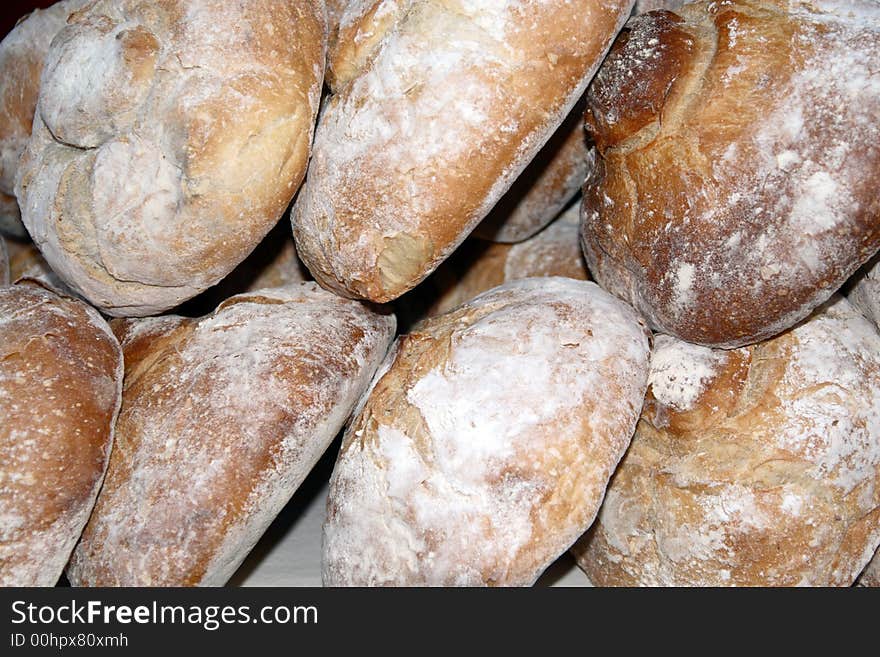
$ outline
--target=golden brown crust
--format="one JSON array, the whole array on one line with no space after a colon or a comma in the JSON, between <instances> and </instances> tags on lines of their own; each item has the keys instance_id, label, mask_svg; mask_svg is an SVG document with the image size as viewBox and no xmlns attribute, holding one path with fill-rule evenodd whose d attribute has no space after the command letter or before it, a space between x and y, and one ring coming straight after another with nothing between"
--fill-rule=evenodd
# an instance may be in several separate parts
<instances>
[{"instance_id":1,"label":"golden brown crust","mask_svg":"<svg viewBox=\"0 0 880 657\"><path fill-rule=\"evenodd\" d=\"M115 321L113 327L122 342L126 361L125 390L117 427L117 442L100 497L66 572L74 585L223 585L287 501L341 427L385 353L394 333L394 317L377 315L356 302L340 299L309 283L231 297L211 315L203 318L164 317Z\"/></svg>"},{"instance_id":2,"label":"golden brown crust","mask_svg":"<svg viewBox=\"0 0 880 657\"><path fill-rule=\"evenodd\" d=\"M840 299L798 327L762 344L730 351L707 349L662 336L656 338L646 403L629 451L614 474L596 524L574 550L581 566L595 585L762 586L850 586L880 544L880 334L849 303Z\"/></svg>"},{"instance_id":3,"label":"golden brown crust","mask_svg":"<svg viewBox=\"0 0 880 657\"><path fill-rule=\"evenodd\" d=\"M327 101L321 115L308 177L294 207L292 219L299 255L320 284L343 295L381 302L393 300L420 282L448 256L489 211L572 109L632 6L632 0L569 2L560 0L487 3L474 0L415 0L376 48L365 68Z\"/></svg>"},{"instance_id":4,"label":"golden brown crust","mask_svg":"<svg viewBox=\"0 0 880 657\"><path fill-rule=\"evenodd\" d=\"M345 435L331 481L324 535L323 573L325 585L530 585L591 523L609 477L629 441L644 394L650 338L631 309L590 283L560 278L526 279L502 285L445 315L427 320L399 341L375 378L376 383Z\"/></svg>"},{"instance_id":5,"label":"golden brown crust","mask_svg":"<svg viewBox=\"0 0 880 657\"><path fill-rule=\"evenodd\" d=\"M680 16L658 11L634 19L599 72L591 89L587 123L600 151L600 161L584 190L584 247L592 274L608 289L637 306L655 328L690 342L731 348L765 339L795 324L834 292L880 245L880 201L873 190L880 171L880 126L875 119L880 108L880 83L872 73L880 64L880 10L875 2L746 0L730 2L697 2L678 9Z\"/></svg>"},{"instance_id":6,"label":"golden brown crust","mask_svg":"<svg viewBox=\"0 0 880 657\"><path fill-rule=\"evenodd\" d=\"M122 375L122 355L117 341L99 314L78 300L63 298L35 283L27 282L0 289L0 480L0 586L54 586L89 516L107 465L113 439L113 428L121 397Z\"/></svg>"},{"instance_id":7,"label":"golden brown crust","mask_svg":"<svg viewBox=\"0 0 880 657\"><path fill-rule=\"evenodd\" d=\"M298 187L305 171L322 82L326 40L323 7L309 0L254 0L244 3L221 0L124 0L120 2L99 0L76 14L59 34L48 55L33 134L23 157L16 187L26 225L52 268L74 289L111 315L144 315L170 308L220 280L244 258L279 219Z\"/></svg>"}]
</instances>

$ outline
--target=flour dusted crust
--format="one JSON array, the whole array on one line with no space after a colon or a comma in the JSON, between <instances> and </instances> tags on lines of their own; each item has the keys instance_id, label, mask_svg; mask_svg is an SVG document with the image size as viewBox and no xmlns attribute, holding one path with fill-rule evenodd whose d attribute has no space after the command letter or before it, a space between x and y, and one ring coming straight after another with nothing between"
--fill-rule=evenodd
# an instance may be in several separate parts
<instances>
[{"instance_id":1,"label":"flour dusted crust","mask_svg":"<svg viewBox=\"0 0 880 657\"><path fill-rule=\"evenodd\" d=\"M10 33L5 36L0 44L0 232L21 238L28 234L21 222L20 212L14 194L14 183L20 157L30 135L44 62L52 39L65 24L69 15L84 6L88 0L63 0L46 9L36 9L21 20Z\"/></svg>"},{"instance_id":2,"label":"flour dusted crust","mask_svg":"<svg viewBox=\"0 0 880 657\"><path fill-rule=\"evenodd\" d=\"M52 586L56 583L90 513L106 469L113 439L113 429L121 398L122 376L122 352L109 327L97 312L78 300L62 297L32 282L0 288L0 586Z\"/></svg>"},{"instance_id":3,"label":"flour dusted crust","mask_svg":"<svg viewBox=\"0 0 880 657\"><path fill-rule=\"evenodd\" d=\"M880 257L875 257L860 270L848 288L847 297L850 301L880 328Z\"/></svg>"},{"instance_id":4,"label":"flour dusted crust","mask_svg":"<svg viewBox=\"0 0 880 657\"><path fill-rule=\"evenodd\" d=\"M246 256L278 220L297 189L304 175L323 76L326 39L323 8L310 0L252 0L244 3L221 0L98 0L74 15L52 44L47 59L32 136L22 159L16 186L25 224L51 266L72 288L111 315L147 315L173 307L220 280Z\"/></svg>"},{"instance_id":5,"label":"flour dusted crust","mask_svg":"<svg viewBox=\"0 0 880 657\"><path fill-rule=\"evenodd\" d=\"M664 585L735 586L851 585L880 544L880 333L844 299L836 296L833 303L791 331L754 346L727 351L691 345L666 336L656 337L646 404L631 445L612 480L596 524L574 550L580 564L595 585Z\"/></svg>"},{"instance_id":6,"label":"flour dusted crust","mask_svg":"<svg viewBox=\"0 0 880 657\"><path fill-rule=\"evenodd\" d=\"M385 1L380 5L404 6L382 34L372 34L373 46L348 82L337 86L322 110L307 179L294 206L292 221L299 254L318 282L342 295L385 302L396 298L419 283L445 259L484 217L571 111L631 8L633 0L568 2L563 0L416 0L406 3Z\"/></svg>"},{"instance_id":7,"label":"flour dusted crust","mask_svg":"<svg viewBox=\"0 0 880 657\"><path fill-rule=\"evenodd\" d=\"M874 0L744 0L687 4L675 14L660 11L635 18L599 71L590 92L587 124L600 152L599 162L584 189L583 242L591 272L600 284L635 305L656 330L708 346L735 347L766 339L794 325L825 300L880 247L880 203L875 189L880 170L880 44L880 5Z\"/></svg>"},{"instance_id":8,"label":"flour dusted crust","mask_svg":"<svg viewBox=\"0 0 880 657\"><path fill-rule=\"evenodd\" d=\"M583 125L583 119L586 97L577 104L562 124L475 230L475 236L503 243L520 242L534 235L556 218L565 207L579 192L589 172L595 164L595 150L588 145Z\"/></svg>"},{"instance_id":9,"label":"flour dusted crust","mask_svg":"<svg viewBox=\"0 0 880 657\"><path fill-rule=\"evenodd\" d=\"M376 314L359 303L341 299L308 282L297 286L257 291L228 299L211 315L197 320L173 316L113 322L127 360L122 409L117 423L117 440L105 482L91 518L66 572L74 585L222 585L230 577L342 427L387 350L395 330L394 317Z\"/></svg>"},{"instance_id":10,"label":"flour dusted crust","mask_svg":"<svg viewBox=\"0 0 880 657\"><path fill-rule=\"evenodd\" d=\"M642 403L647 377L649 335L632 310L591 283L561 278L526 279L497 287L448 314L422 322L411 334L402 336L376 377L375 385L345 435L331 481L324 532L323 577L326 585L529 585L591 524L608 480L629 441Z\"/></svg>"},{"instance_id":11,"label":"flour dusted crust","mask_svg":"<svg viewBox=\"0 0 880 657\"><path fill-rule=\"evenodd\" d=\"M549 226L533 237L517 244L491 244L478 240L469 240L448 260L437 270L429 281L439 290L439 295L429 307L426 316L436 315L446 312L486 291L503 283L523 278L557 276L581 280L589 278L578 241L579 219L579 205L574 205Z\"/></svg>"}]
</instances>

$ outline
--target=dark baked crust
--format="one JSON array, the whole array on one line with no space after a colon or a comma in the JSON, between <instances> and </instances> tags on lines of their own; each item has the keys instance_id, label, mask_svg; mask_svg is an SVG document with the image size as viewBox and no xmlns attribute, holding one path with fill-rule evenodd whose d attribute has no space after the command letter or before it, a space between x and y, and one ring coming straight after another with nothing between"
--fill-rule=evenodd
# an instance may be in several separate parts
<instances>
[{"instance_id":1,"label":"dark baked crust","mask_svg":"<svg viewBox=\"0 0 880 657\"><path fill-rule=\"evenodd\" d=\"M824 0L813 3L750 0L731 2L698 2L679 9L680 15L656 11L633 20L600 70L590 90L587 125L599 149L600 161L584 188L583 241L591 271L600 283L635 305L655 328L692 342L729 348L765 339L795 324L834 292L880 245L880 202L874 190L880 170L880 87L874 74L880 63L880 14L876 2Z\"/></svg>"}]
</instances>

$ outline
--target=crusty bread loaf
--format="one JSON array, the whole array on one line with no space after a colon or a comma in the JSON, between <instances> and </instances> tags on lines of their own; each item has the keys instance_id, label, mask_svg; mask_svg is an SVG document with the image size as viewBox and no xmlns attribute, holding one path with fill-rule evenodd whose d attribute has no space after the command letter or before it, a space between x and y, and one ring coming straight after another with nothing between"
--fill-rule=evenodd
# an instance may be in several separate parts
<instances>
[{"instance_id":1,"label":"crusty bread loaf","mask_svg":"<svg viewBox=\"0 0 880 657\"><path fill-rule=\"evenodd\" d=\"M734 347L766 339L795 324L826 299L880 247L880 198L875 191L880 167L880 9L877 0L738 0L725 2L698 2L680 7L681 18L669 12L654 12L633 19L598 73L588 96L587 124L601 157L584 189L583 243L591 273L600 284L635 305L656 330L707 346Z\"/></svg>"},{"instance_id":2,"label":"crusty bread loaf","mask_svg":"<svg viewBox=\"0 0 880 657\"><path fill-rule=\"evenodd\" d=\"M452 0L448 2L388 0L377 4L376 11L361 14L372 26L365 52L350 56L354 66L345 83L337 82L321 113L307 179L294 206L292 222L299 255L320 284L343 295L383 302L396 298L419 283L445 259L490 210L571 111L630 10L634 0L501 0L491 3L480 0Z\"/></svg>"},{"instance_id":3,"label":"crusty bread loaf","mask_svg":"<svg viewBox=\"0 0 880 657\"><path fill-rule=\"evenodd\" d=\"M483 221L478 225L473 234L478 237L504 243L518 242L531 237L555 219L566 206L579 192L595 161L595 150L588 145L583 125L583 118L586 98L584 97L574 108L563 123Z\"/></svg>"},{"instance_id":4,"label":"crusty bread loaf","mask_svg":"<svg viewBox=\"0 0 880 657\"><path fill-rule=\"evenodd\" d=\"M754 346L727 351L691 345L666 336L656 337L646 404L630 448L614 476L596 523L574 552L591 581L597 585L776 585L851 585L880 544L880 333L842 297L788 333Z\"/></svg>"},{"instance_id":5,"label":"crusty bread loaf","mask_svg":"<svg viewBox=\"0 0 880 657\"><path fill-rule=\"evenodd\" d=\"M22 158L16 188L26 226L53 269L75 290L110 315L145 315L171 308L219 281L244 259L281 216L303 179L322 82L326 38L323 6L310 0L253 0L244 3L221 0L98 0L76 14L53 42L47 58L32 135Z\"/></svg>"},{"instance_id":6,"label":"crusty bread loaf","mask_svg":"<svg viewBox=\"0 0 880 657\"><path fill-rule=\"evenodd\" d=\"M394 333L394 318L325 292L312 282L235 296L222 304L212 315L197 320L176 316L113 321L125 354L126 374L122 408L117 424L117 444L95 509L66 572L73 585L221 585L229 578L341 428L387 350Z\"/></svg>"},{"instance_id":7,"label":"crusty bread loaf","mask_svg":"<svg viewBox=\"0 0 880 657\"><path fill-rule=\"evenodd\" d=\"M57 582L89 516L105 472L113 439L113 429L121 398L122 376L122 355L117 340L99 314L81 301L61 297L31 281L0 288L0 519L0 586L52 586Z\"/></svg>"},{"instance_id":8,"label":"crusty bread loaf","mask_svg":"<svg viewBox=\"0 0 880 657\"><path fill-rule=\"evenodd\" d=\"M84 6L88 0L63 0L46 9L36 9L18 22L14 29L0 41L0 232L20 238L27 234L21 222L19 208L14 196L14 183L20 157L31 131L44 62L52 39L65 24L69 15Z\"/></svg>"},{"instance_id":9,"label":"crusty bread loaf","mask_svg":"<svg viewBox=\"0 0 880 657\"><path fill-rule=\"evenodd\" d=\"M578 241L579 223L579 204L576 204L545 229L533 237L517 244L491 244L475 239L467 240L428 280L439 292L427 311L426 316L442 314L492 288L507 282L524 278L558 276L582 280L589 278Z\"/></svg>"},{"instance_id":10,"label":"crusty bread loaf","mask_svg":"<svg viewBox=\"0 0 880 657\"><path fill-rule=\"evenodd\" d=\"M475 230L476 236L504 243L521 241L533 235L555 218L580 189L587 175L590 155L583 128L584 98L573 109L562 124ZM336 92L361 71L385 34L412 4L412 0L367 0L342 3L342 7L335 9L328 5L331 24L336 23L336 29L331 28L327 80Z\"/></svg>"},{"instance_id":11,"label":"crusty bread loaf","mask_svg":"<svg viewBox=\"0 0 880 657\"><path fill-rule=\"evenodd\" d=\"M858 584L862 586L873 587L880 587L880 548L874 555L874 556L859 577Z\"/></svg>"},{"instance_id":12,"label":"crusty bread loaf","mask_svg":"<svg viewBox=\"0 0 880 657\"><path fill-rule=\"evenodd\" d=\"M327 585L529 585L589 526L602 499L607 481L629 442L643 399L647 376L649 335L632 309L590 283L563 278L524 279L495 288L446 315L426 320L409 335L402 336L377 375L375 385L346 433L331 480L323 545L323 579Z\"/></svg>"},{"instance_id":13,"label":"crusty bread loaf","mask_svg":"<svg viewBox=\"0 0 880 657\"><path fill-rule=\"evenodd\" d=\"M869 261L857 274L849 284L847 290L847 298L872 321L880 328L880 255Z\"/></svg>"}]
</instances>

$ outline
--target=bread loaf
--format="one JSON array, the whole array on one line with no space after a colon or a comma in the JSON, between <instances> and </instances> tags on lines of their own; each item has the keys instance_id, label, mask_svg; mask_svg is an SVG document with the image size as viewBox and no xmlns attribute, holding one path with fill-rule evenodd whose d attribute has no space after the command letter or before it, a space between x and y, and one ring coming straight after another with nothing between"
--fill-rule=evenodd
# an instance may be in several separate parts
<instances>
[{"instance_id":1,"label":"bread loaf","mask_svg":"<svg viewBox=\"0 0 880 657\"><path fill-rule=\"evenodd\" d=\"M31 281L0 288L0 519L0 586L52 586L57 582L88 518L105 473L113 439L113 429L120 402L122 379L122 356L118 342L100 315L81 301L61 297Z\"/></svg>"},{"instance_id":2,"label":"bread loaf","mask_svg":"<svg viewBox=\"0 0 880 657\"><path fill-rule=\"evenodd\" d=\"M44 62L52 39L66 23L69 14L84 6L88 0L63 0L46 9L37 9L19 21L15 27L0 43L0 232L20 238L27 235L21 220L17 201L14 196L14 183L20 157L31 131Z\"/></svg>"},{"instance_id":3,"label":"bread loaf","mask_svg":"<svg viewBox=\"0 0 880 657\"><path fill-rule=\"evenodd\" d=\"M571 111L633 5L633 0L583 0L574 4L563 0L456 0L449 2L391 0L369 4L377 10L361 16L375 28L350 61L352 70L340 84L340 65L331 63L337 79L319 120L307 181L293 206L292 222L299 255L320 284L342 295L384 302L394 299L419 283L445 259L490 210Z\"/></svg>"},{"instance_id":4,"label":"bread loaf","mask_svg":"<svg viewBox=\"0 0 880 657\"><path fill-rule=\"evenodd\" d=\"M845 300L840 299L794 329L764 343L731 351L694 346L663 335L655 338L647 400L631 446L613 478L596 524L575 549L580 564L595 585L756 586L850 586L871 558L880 541L880 333Z\"/></svg>"},{"instance_id":5,"label":"bread loaf","mask_svg":"<svg viewBox=\"0 0 880 657\"><path fill-rule=\"evenodd\" d=\"M608 480L629 441L642 404L647 374L649 335L630 308L590 283L561 278L523 279L493 289L448 314L426 320L409 335L402 336L377 375L375 385L346 433L331 480L323 544L323 578L326 585L529 585L591 524Z\"/></svg>"},{"instance_id":6,"label":"bread loaf","mask_svg":"<svg viewBox=\"0 0 880 657\"><path fill-rule=\"evenodd\" d=\"M117 444L96 507L66 570L73 585L106 586L222 585L230 577L342 427L387 350L394 333L394 319L321 290L313 282L236 296L224 302L212 315L198 319L169 316L137 320L117 320L112 324L124 348L126 372L122 409L117 424Z\"/></svg>"},{"instance_id":7,"label":"bread loaf","mask_svg":"<svg viewBox=\"0 0 880 657\"><path fill-rule=\"evenodd\" d=\"M589 278L578 241L579 219L579 204L575 204L548 227L530 239L517 244L491 244L478 240L469 240L428 279L440 292L427 312L426 316L442 314L492 288L507 282L524 278L558 276L581 280Z\"/></svg>"},{"instance_id":8,"label":"bread loaf","mask_svg":"<svg viewBox=\"0 0 880 657\"><path fill-rule=\"evenodd\" d=\"M657 330L690 342L719 347L736 347L766 339L794 325L822 303L880 247L880 203L875 189L880 170L880 67L880 5L874 0L740 0L724 2L698 2L680 7L680 15L660 11L634 18L599 71L588 95L587 125L598 147L600 159L584 189L583 243L591 273L602 286L635 305Z\"/></svg>"},{"instance_id":9,"label":"bread loaf","mask_svg":"<svg viewBox=\"0 0 880 657\"><path fill-rule=\"evenodd\" d=\"M595 152L587 143L583 125L585 102L584 97L575 107L563 123L488 215L475 229L474 236L504 243L519 242L534 235L556 218L565 207L579 192L590 170L595 163Z\"/></svg>"},{"instance_id":10,"label":"bread loaf","mask_svg":"<svg viewBox=\"0 0 880 657\"><path fill-rule=\"evenodd\" d=\"M33 133L21 161L16 188L26 226L51 266L70 287L110 315L150 315L171 308L219 281L244 259L283 214L304 174L322 83L326 38L323 7L308 0L254 0L245 3L220 0L99 0L75 15L52 43L42 83Z\"/></svg>"},{"instance_id":11,"label":"bread loaf","mask_svg":"<svg viewBox=\"0 0 880 657\"><path fill-rule=\"evenodd\" d=\"M848 287L847 296L849 300L880 328L880 257L875 257L862 268Z\"/></svg>"}]
</instances>

